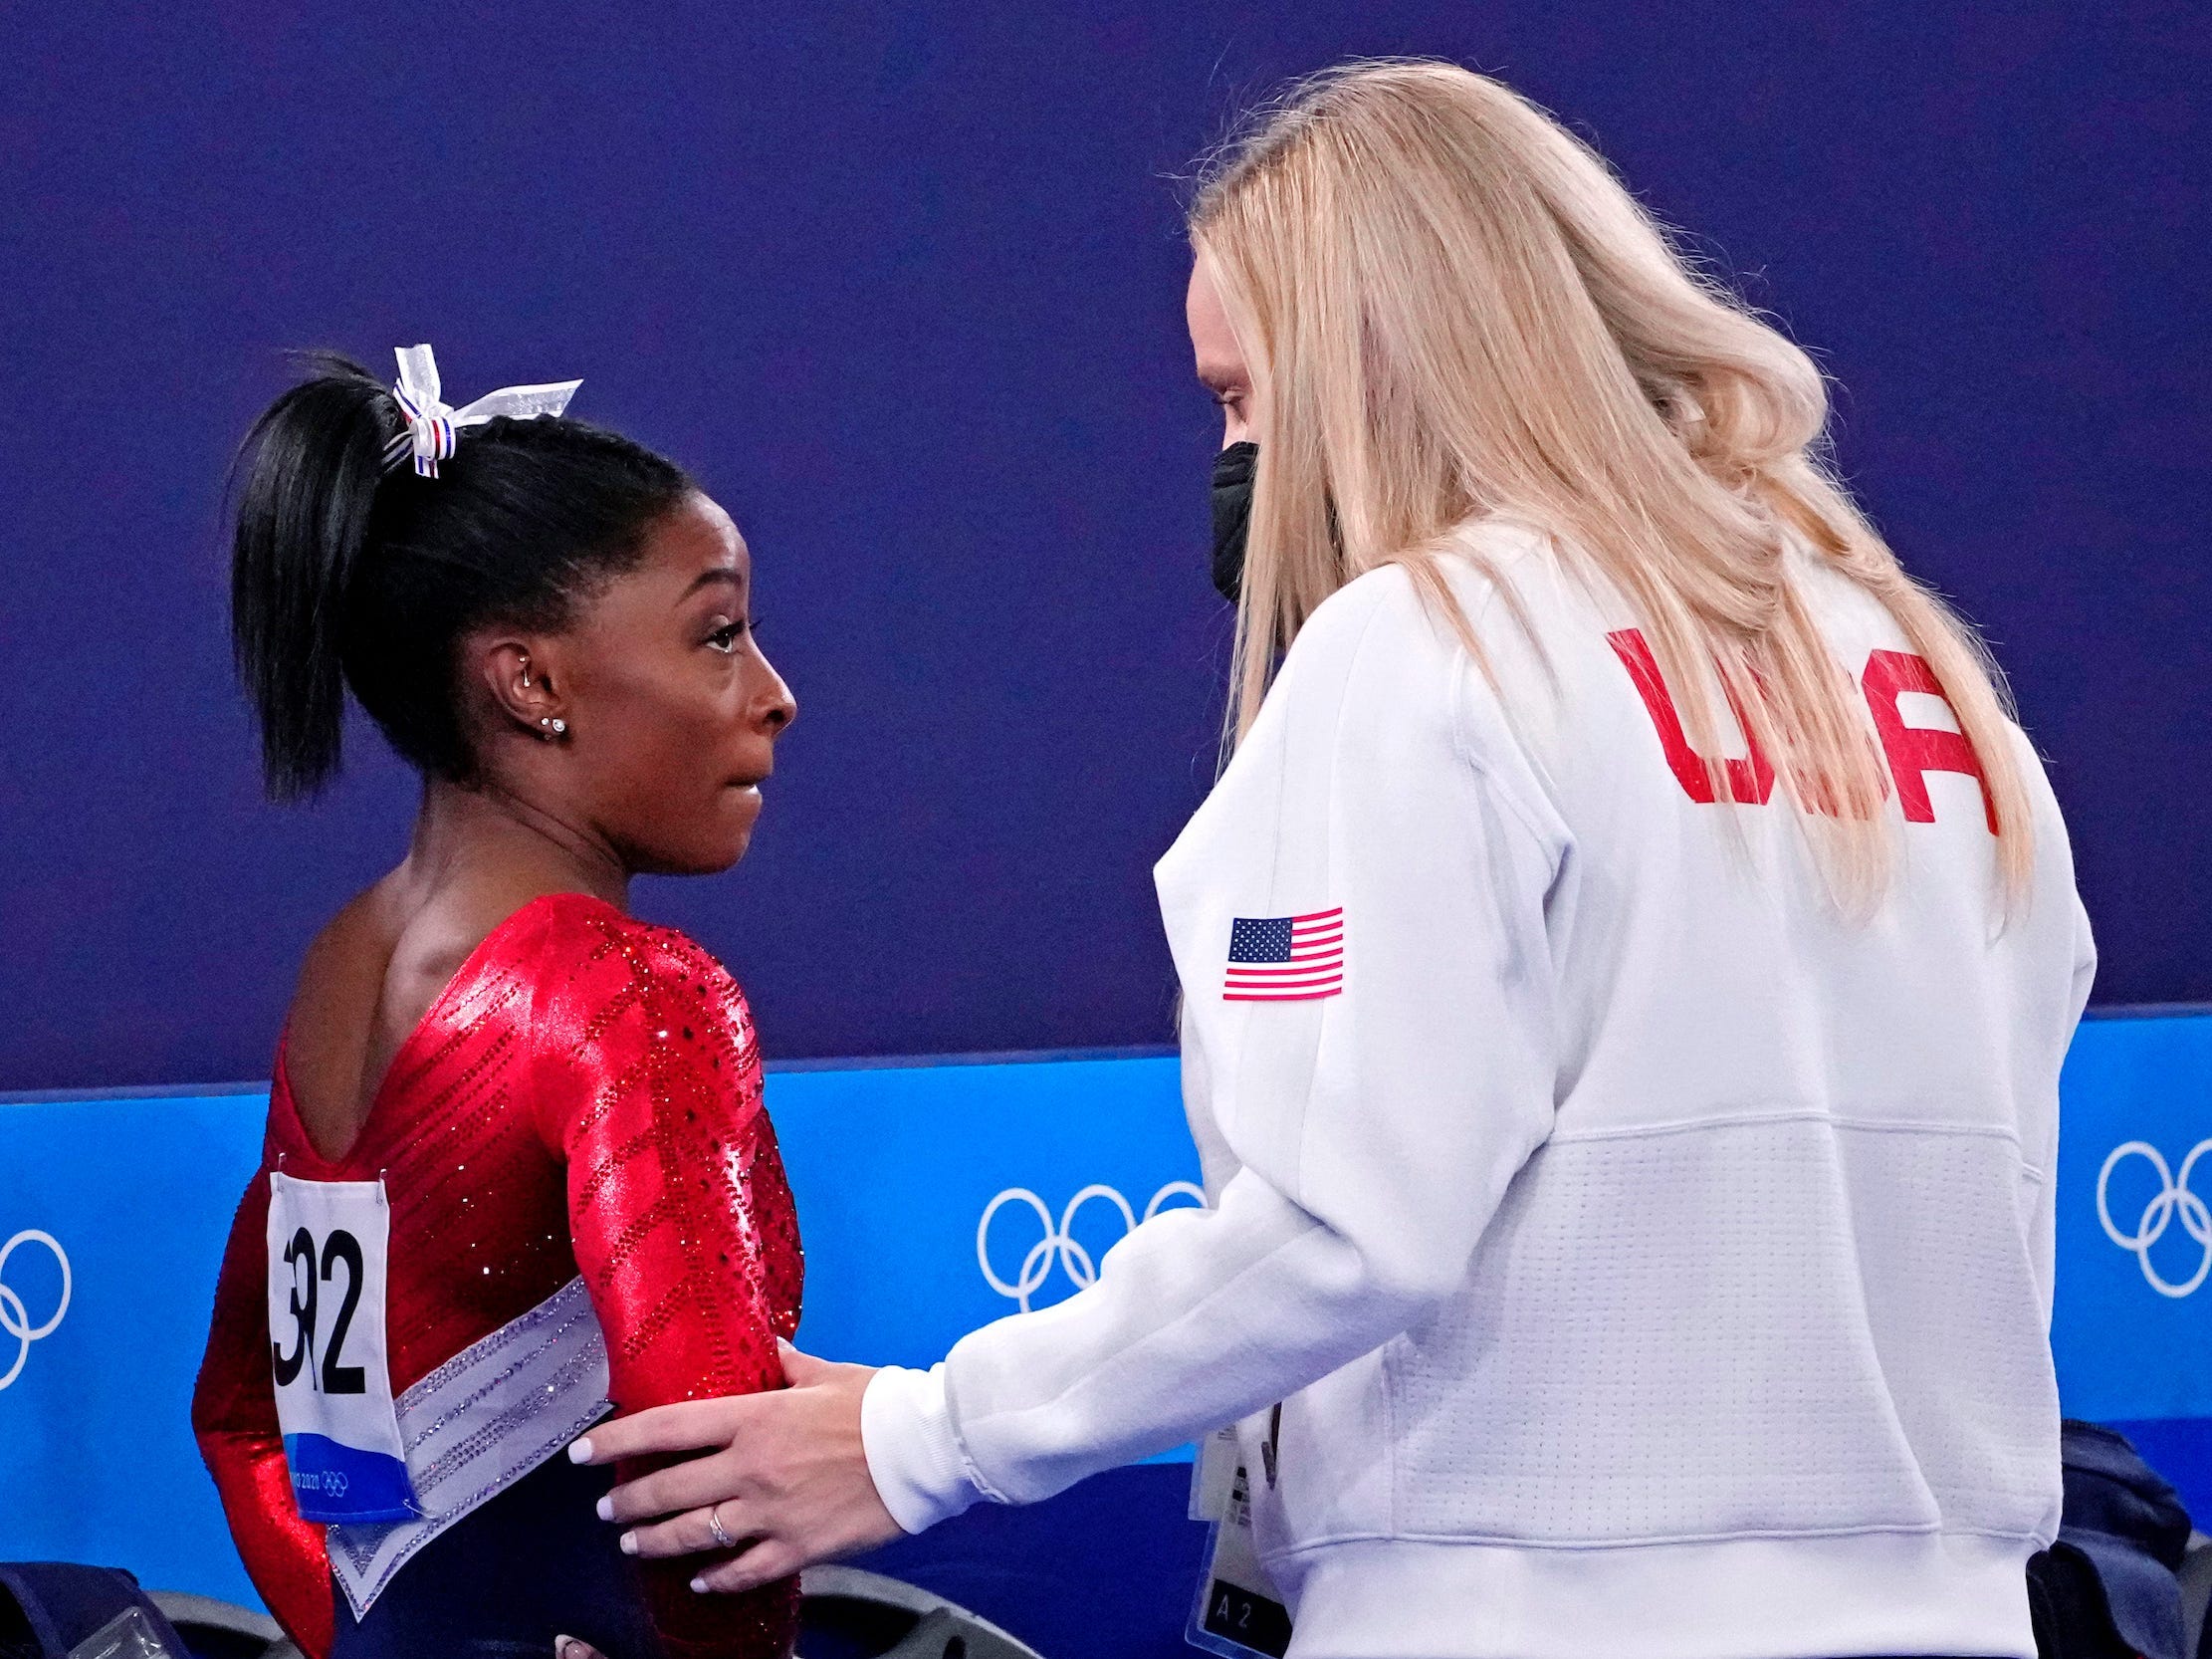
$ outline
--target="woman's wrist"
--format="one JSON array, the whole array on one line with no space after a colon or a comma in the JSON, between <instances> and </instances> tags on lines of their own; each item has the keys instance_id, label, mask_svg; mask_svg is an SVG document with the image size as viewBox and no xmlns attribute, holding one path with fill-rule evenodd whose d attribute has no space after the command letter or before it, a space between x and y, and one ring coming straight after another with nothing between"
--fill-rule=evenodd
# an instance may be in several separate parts
<instances>
[{"instance_id":1,"label":"woman's wrist","mask_svg":"<svg viewBox=\"0 0 2212 1659\"><path fill-rule=\"evenodd\" d=\"M886 1509L905 1533L918 1534L992 1496L972 1475L949 1409L944 1364L925 1371L896 1366L879 1369L869 1381L861 1405L861 1436L869 1474Z\"/></svg>"}]
</instances>

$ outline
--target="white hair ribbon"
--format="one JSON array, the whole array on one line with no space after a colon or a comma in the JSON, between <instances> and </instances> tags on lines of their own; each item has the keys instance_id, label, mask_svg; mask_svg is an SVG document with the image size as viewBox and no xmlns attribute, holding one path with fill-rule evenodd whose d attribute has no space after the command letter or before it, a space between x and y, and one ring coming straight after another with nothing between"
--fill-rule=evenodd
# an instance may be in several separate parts
<instances>
[{"instance_id":1,"label":"white hair ribbon","mask_svg":"<svg viewBox=\"0 0 2212 1659\"><path fill-rule=\"evenodd\" d=\"M393 392L407 420L407 429L386 450L386 467L393 466L411 450L417 475L437 478L439 462L453 456L459 430L502 417L525 419L561 414L581 380L500 388L457 410L442 401L440 376L430 345L396 349L399 376Z\"/></svg>"}]
</instances>

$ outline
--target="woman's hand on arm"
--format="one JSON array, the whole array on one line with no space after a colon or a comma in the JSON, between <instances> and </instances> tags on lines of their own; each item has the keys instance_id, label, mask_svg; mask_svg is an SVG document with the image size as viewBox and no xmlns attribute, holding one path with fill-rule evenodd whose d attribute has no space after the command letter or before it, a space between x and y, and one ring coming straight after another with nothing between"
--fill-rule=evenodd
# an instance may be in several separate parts
<instances>
[{"instance_id":1,"label":"woman's hand on arm","mask_svg":"<svg viewBox=\"0 0 2212 1659\"><path fill-rule=\"evenodd\" d=\"M600 1425L569 1448L572 1460L599 1466L623 1459L687 1453L702 1454L615 1488L600 1505L600 1518L624 1526L623 1550L648 1559L720 1551L714 1524L741 1545L739 1554L703 1569L692 1583L698 1591L739 1592L793 1574L809 1564L851 1553L902 1536L869 1475L861 1434L861 1402L873 1369L815 1359L780 1343L787 1389L660 1406Z\"/></svg>"}]
</instances>

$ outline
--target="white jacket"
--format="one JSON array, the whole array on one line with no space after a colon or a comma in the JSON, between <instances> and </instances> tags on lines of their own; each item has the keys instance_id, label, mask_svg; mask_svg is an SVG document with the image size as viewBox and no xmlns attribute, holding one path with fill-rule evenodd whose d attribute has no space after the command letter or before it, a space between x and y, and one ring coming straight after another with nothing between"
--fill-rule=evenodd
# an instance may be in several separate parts
<instances>
[{"instance_id":1,"label":"white jacket","mask_svg":"<svg viewBox=\"0 0 2212 1659\"><path fill-rule=\"evenodd\" d=\"M1880 914L1853 926L1826 906L1784 787L1763 807L1699 803L1700 777L1669 766L1667 693L1640 694L1631 616L1571 581L1541 537L1494 525L1471 529L1526 610L1540 654L1489 581L1458 560L1453 580L1503 688L1496 692L1393 568L1354 581L1309 619L1235 760L1156 872L1165 923L1183 988L1186 1100L1214 1202L1137 1228L1079 1296L970 1334L935 1370L879 1372L862 1410L870 1472L896 1520L914 1532L983 1499L1021 1503L1242 1418L1255 1510L1260 1552L1295 1614L1297 1659L1770 1659L1788 1655L2034 1654L2022 1569L2059 1519L2058 1404L2048 1343L2059 1070L2095 961L2058 810L2025 738L2016 745L2035 802L2036 875L2028 909L2001 929L1981 790L1945 703L1921 691L1887 613L1845 581L1805 564L1799 575L1839 660L1867 685L1891 766L1898 873ZM1235 922L1342 912L1341 978L1332 983L1324 933L1308 1000L1229 1001L1227 986L1269 979L1229 960Z\"/></svg>"}]
</instances>

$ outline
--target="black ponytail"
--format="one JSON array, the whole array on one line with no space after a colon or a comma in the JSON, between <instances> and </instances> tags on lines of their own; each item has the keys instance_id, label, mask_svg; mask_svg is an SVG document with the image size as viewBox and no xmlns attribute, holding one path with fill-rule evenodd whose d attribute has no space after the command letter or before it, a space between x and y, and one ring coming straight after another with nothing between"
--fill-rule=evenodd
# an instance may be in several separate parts
<instances>
[{"instance_id":1,"label":"black ponytail","mask_svg":"<svg viewBox=\"0 0 2212 1659\"><path fill-rule=\"evenodd\" d=\"M312 377L284 393L257 421L241 447L232 579L233 641L238 671L258 718L266 787L280 801L314 795L334 777L342 760L343 694L348 686L401 756L425 774L470 783L478 771L458 705L457 648L464 634L489 623L557 630L589 586L636 563L647 529L695 488L680 468L620 436L566 418L501 419L467 431L435 480L417 477L405 462L387 471L386 455L406 426L396 400L367 370L340 356L308 356Z\"/></svg>"},{"instance_id":2,"label":"black ponytail","mask_svg":"<svg viewBox=\"0 0 2212 1659\"><path fill-rule=\"evenodd\" d=\"M382 468L382 451L403 424L395 399L363 369L341 357L318 354L307 358L317 375L287 391L258 419L242 446L232 581L233 645L238 671L258 716L266 787L280 801L315 794L335 775L341 758L343 691L339 645L340 612L347 582L368 540Z\"/></svg>"}]
</instances>

